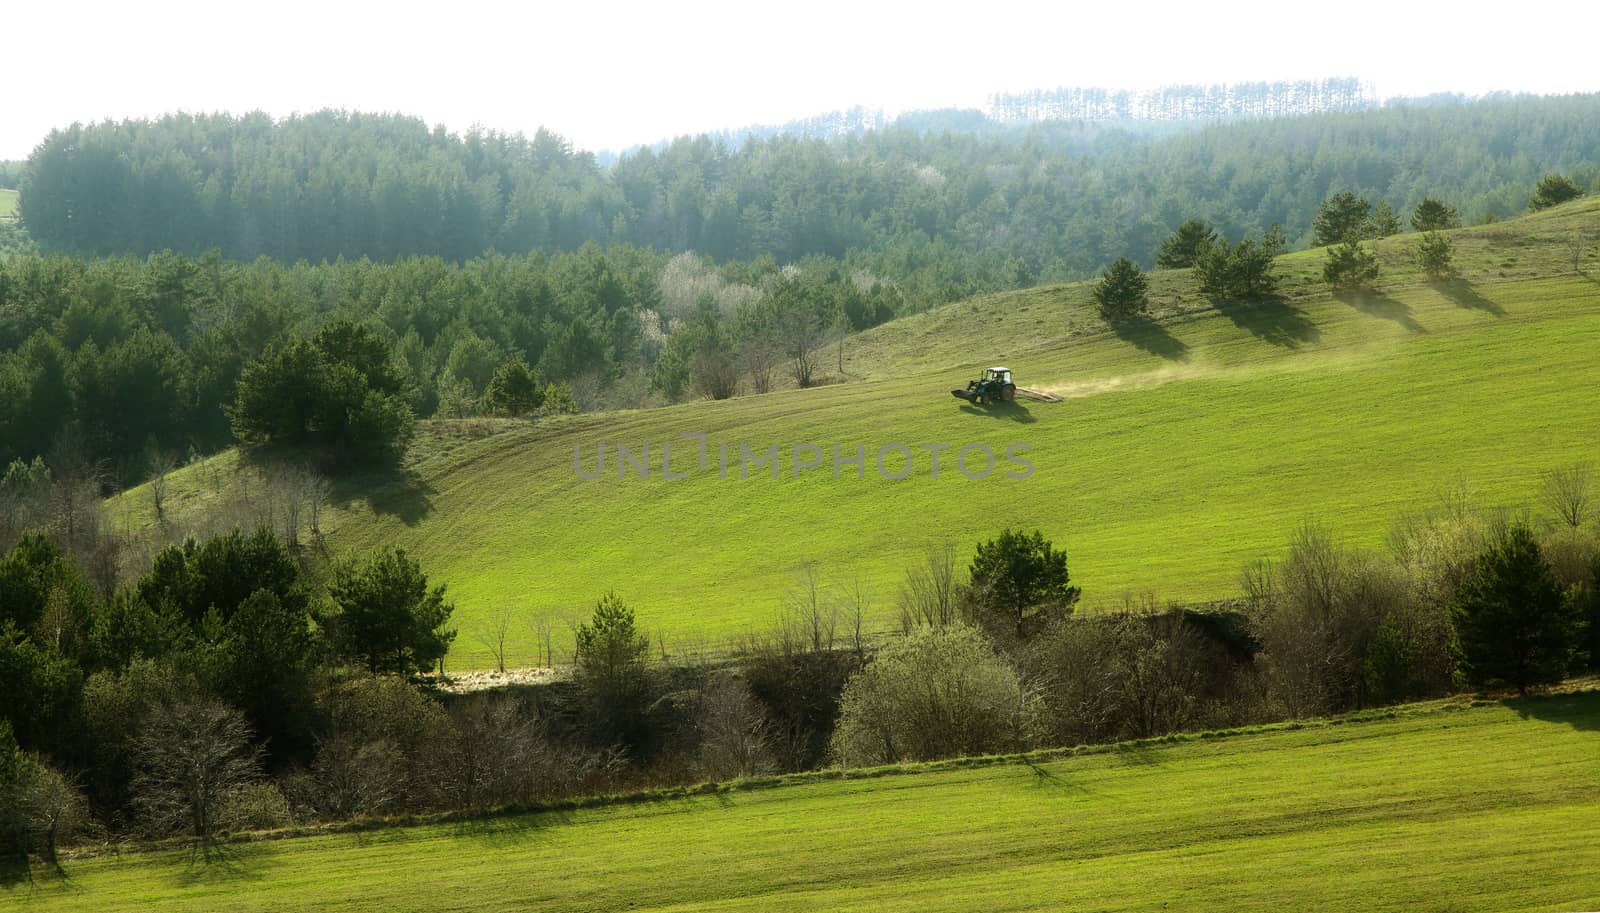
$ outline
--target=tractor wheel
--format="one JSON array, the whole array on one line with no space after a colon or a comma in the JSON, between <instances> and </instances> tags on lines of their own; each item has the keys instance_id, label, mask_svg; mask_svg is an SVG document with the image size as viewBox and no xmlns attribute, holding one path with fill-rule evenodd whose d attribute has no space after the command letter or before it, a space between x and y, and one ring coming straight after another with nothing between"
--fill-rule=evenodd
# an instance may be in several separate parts
<instances>
[{"instance_id":1,"label":"tractor wheel","mask_svg":"<svg viewBox=\"0 0 1600 913\"><path fill-rule=\"evenodd\" d=\"M984 405L984 398L982 394L974 394L972 401L975 405Z\"/></svg>"},{"instance_id":2,"label":"tractor wheel","mask_svg":"<svg viewBox=\"0 0 1600 913\"><path fill-rule=\"evenodd\" d=\"M1015 385L1007 384L1002 390L1002 399L1007 402L1015 401L1016 389Z\"/></svg>"}]
</instances>

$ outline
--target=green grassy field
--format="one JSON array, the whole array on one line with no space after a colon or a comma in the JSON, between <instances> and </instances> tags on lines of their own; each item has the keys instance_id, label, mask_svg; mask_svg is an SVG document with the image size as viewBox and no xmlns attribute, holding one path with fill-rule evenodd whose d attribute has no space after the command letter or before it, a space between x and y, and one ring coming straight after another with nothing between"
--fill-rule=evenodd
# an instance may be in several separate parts
<instances>
[{"instance_id":1,"label":"green grassy field","mask_svg":"<svg viewBox=\"0 0 1600 913\"><path fill-rule=\"evenodd\" d=\"M69 862L69 882L0 889L0 905L51 912L149 909L168 911L616 910L823 911L1231 910L1564 911L1600 909L1600 694L1592 693L1468 707L1458 701L1403 710L1392 718L1155 745L1061 759L922 769L856 779L814 779L789 785L503 819L236 844L226 865L200 868L180 851L138 852Z\"/></svg>"},{"instance_id":2,"label":"green grassy field","mask_svg":"<svg viewBox=\"0 0 1600 913\"><path fill-rule=\"evenodd\" d=\"M1187 272L1155 273L1152 295L1158 322L1113 334L1092 313L1086 284L1041 289L958 304L882 326L847 343L842 383L807 390L542 422L428 423L413 452L409 477L345 481L325 527L332 552L403 544L458 601L455 669L489 666L491 653L472 636L502 607L515 611L510 661L521 666L537 661L530 619L541 614L577 619L605 589L614 588L672 645L715 644L769 623L804 561L834 580L862 580L874 603L869 625L888 629L901 572L930 544L953 540L963 555L1005 526L1039 528L1066 550L1088 607L1116 605L1130 591L1195 602L1231 597L1242 564L1278 552L1299 523L1320 521L1353 545L1376 546L1401 511L1425 505L1444 487L1465 482L1484 506L1533 504L1540 472L1600 453L1600 278L1573 274L1562 240L1574 226L1600 226L1600 201L1582 201L1537 216L1455 233L1464 280L1447 288L1427 285L1409 262L1415 235L1380 241L1381 294L1332 298L1320 283L1320 250L1283 257L1285 300L1271 305L1214 307L1199 297ZM988 411L963 405L946 392L992 363L1006 363L1024 385L1058 392L1066 401ZM954 469L954 450L970 444L1028 446L1032 477L967 479ZM650 445L653 479L615 476L583 481L574 472L575 446L591 471L600 444ZM201 513L235 455L181 472L169 490L175 517ZM738 478L740 445L758 452L776 444L784 459L782 478ZM881 479L870 461L877 449L895 443L913 448L916 469L904 480ZM832 478L832 446L868 448L867 478ZM113 504L129 526L149 524L149 493L135 489ZM793 443L820 444L825 465L792 478ZM680 480L660 479L661 444L670 443ZM925 443L948 444L939 478L933 478ZM709 464L702 469L687 434L707 434ZM720 445L731 448L731 478L719 478Z\"/></svg>"},{"instance_id":3,"label":"green grassy field","mask_svg":"<svg viewBox=\"0 0 1600 913\"><path fill-rule=\"evenodd\" d=\"M10 218L14 216L17 208L18 194L17 190L5 189L0 189L0 219Z\"/></svg>"}]
</instances>

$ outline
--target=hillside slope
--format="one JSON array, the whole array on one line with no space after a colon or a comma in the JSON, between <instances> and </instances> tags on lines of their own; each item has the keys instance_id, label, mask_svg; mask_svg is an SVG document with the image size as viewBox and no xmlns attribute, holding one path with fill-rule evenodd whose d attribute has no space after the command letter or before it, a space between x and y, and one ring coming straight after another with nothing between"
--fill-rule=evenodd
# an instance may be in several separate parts
<instances>
[{"instance_id":1,"label":"hillside slope","mask_svg":"<svg viewBox=\"0 0 1600 913\"><path fill-rule=\"evenodd\" d=\"M533 617L578 618L604 590L615 588L661 636L682 646L736 636L769 623L804 562L870 595L869 628L889 628L900 574L928 545L954 541L964 559L976 541L1009 526L1041 529L1069 552L1071 571L1091 607L1116 604L1129 591L1150 591L1160 599L1209 600L1233 596L1242 564L1277 552L1299 523L1324 522L1350 543L1378 545L1399 511L1425 504L1445 486L1466 482L1484 505L1530 505L1542 470L1600 455L1600 279L1573 273L1565 241L1575 228L1600 235L1600 201L1581 201L1536 216L1455 232L1463 281L1430 287L1410 263L1414 234L1377 242L1384 270L1378 295L1332 297L1320 283L1321 250L1286 255L1284 300L1266 305L1213 307L1198 296L1187 271L1153 275L1156 321L1114 334L1093 315L1084 283L960 303L885 325L845 344L844 383L813 389L539 423L432 424L418 440L409 477L346 482L324 527L334 553L396 543L410 549L459 602L455 668L485 666L490 652L472 636L501 608L513 610L512 663L534 663ZM992 363L1006 363L1024 385L1057 392L1065 401L985 410L962 405L947 392ZM1003 456L991 477L973 481L955 470L955 451L978 443ZM909 447L915 468L904 480L884 479L871 464L878 449ZM616 476L617 444L650 448L652 479ZM180 475L171 499L202 510L207 494L198 479L231 457ZM759 454L777 444L783 463L778 480L761 470L739 479L741 445ZM574 472L575 447L591 473L601 443L612 451L607 477L583 480ZM818 444L824 465L792 477L796 443ZM148 494L135 489L120 500L129 522L147 522ZM1024 445L1032 476L1006 479L1005 450ZM865 479L848 466L834 479L833 446L847 456L866 447ZM949 444L935 479L925 443ZM685 479L660 478L662 444ZM698 460L698 433L709 442L706 465ZM890 450L885 468L898 474L902 457ZM720 473L718 452L730 452L728 478ZM835 374L839 353L828 352L823 367Z\"/></svg>"},{"instance_id":2,"label":"hillside slope","mask_svg":"<svg viewBox=\"0 0 1600 913\"><path fill-rule=\"evenodd\" d=\"M234 845L224 864L199 868L185 851L132 852L67 863L71 881L0 889L0 901L48 913L142 909L271 911L504 910L936 911L1151 910L1567 911L1600 909L1594 862L1600 855L1600 694L1576 695L1474 706L1454 701L1363 721L1123 748L1086 756L976 765L967 762L867 775L806 777L776 789L733 790L537 815Z\"/></svg>"}]
</instances>

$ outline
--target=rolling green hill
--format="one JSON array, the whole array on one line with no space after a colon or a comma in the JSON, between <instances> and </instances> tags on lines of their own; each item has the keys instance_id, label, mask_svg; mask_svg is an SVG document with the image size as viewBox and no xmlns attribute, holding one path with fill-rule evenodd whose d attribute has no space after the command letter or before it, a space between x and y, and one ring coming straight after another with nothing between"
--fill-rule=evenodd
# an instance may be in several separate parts
<instances>
[{"instance_id":1,"label":"rolling green hill","mask_svg":"<svg viewBox=\"0 0 1600 913\"><path fill-rule=\"evenodd\" d=\"M17 208L18 194L17 190L5 189L0 189L0 219L8 219L14 216Z\"/></svg>"},{"instance_id":2,"label":"rolling green hill","mask_svg":"<svg viewBox=\"0 0 1600 913\"><path fill-rule=\"evenodd\" d=\"M134 852L68 862L69 881L0 888L0 904L41 911L199 910L656 910L783 911L1156 910L1567 911L1599 908L1600 694L1474 705L1455 700L1336 725L1298 725L1224 738L1197 737L1064 758L1045 755L1004 763L963 762L887 771L802 776L778 788L705 790L685 796L508 818L236 844L224 865L196 867L186 851Z\"/></svg>"},{"instance_id":3,"label":"rolling green hill","mask_svg":"<svg viewBox=\"0 0 1600 913\"><path fill-rule=\"evenodd\" d=\"M1187 271L1153 275L1154 323L1113 333L1094 315L1084 283L963 302L879 327L845 343L842 383L807 390L542 422L429 423L414 449L408 476L345 481L324 524L333 553L397 543L411 550L459 603L454 668L486 666L491 654L472 637L502 607L513 610L511 663L535 663L533 616L581 617L604 590L614 588L671 644L715 643L769 623L804 561L834 580L860 581L873 600L867 626L889 628L900 574L930 544L953 540L963 555L1005 526L1039 528L1069 552L1071 572L1089 607L1115 605L1132 590L1194 602L1233 596L1241 564L1278 551L1297 525L1318 520L1354 544L1377 546L1399 512L1423 505L1443 487L1465 481L1483 505L1530 505L1542 470L1600 455L1600 278L1574 273L1566 241L1576 229L1600 235L1600 201L1581 201L1531 217L1454 232L1464 280L1442 288L1426 284L1410 261L1415 234L1376 242L1384 270L1378 295L1330 297L1320 280L1321 250L1284 256L1285 298L1276 304L1213 306L1199 298ZM993 363L1006 363L1024 385L1056 392L1064 401L985 410L962 405L946 392ZM653 478L609 476L585 481L574 472L575 447L591 472L601 443L649 446ZM953 464L957 449L1026 445L1031 477L1009 480L1004 459L989 479L965 479ZM197 516L218 486L205 484L237 459L229 455L182 472L171 484L174 517ZM782 475L738 478L740 446L781 449ZM914 470L902 480L883 479L871 464L878 448L898 444L913 449ZM136 488L115 503L129 524L148 524L149 494ZM834 445L846 455L867 447L866 479L831 471ZM825 464L793 478L794 443L819 444ZM659 478L663 443L686 480ZM935 479L924 443L949 444ZM691 433L708 436L707 466L701 467ZM727 445L731 477L720 478L718 451ZM822 369L837 375L839 354L829 350Z\"/></svg>"}]
</instances>

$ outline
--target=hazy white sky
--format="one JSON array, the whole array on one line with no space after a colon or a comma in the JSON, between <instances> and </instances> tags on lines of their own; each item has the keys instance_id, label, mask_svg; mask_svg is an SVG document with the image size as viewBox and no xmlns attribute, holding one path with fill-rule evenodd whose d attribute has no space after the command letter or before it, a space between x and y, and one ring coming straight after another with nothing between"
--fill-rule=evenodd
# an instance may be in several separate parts
<instances>
[{"instance_id":1,"label":"hazy white sky","mask_svg":"<svg viewBox=\"0 0 1600 913\"><path fill-rule=\"evenodd\" d=\"M278 115L329 107L405 112L459 131L474 125L529 133L543 124L588 149L613 148L706 129L781 121L857 104L900 109L980 104L990 92L1073 85L1145 88L1180 82L1210 83L1352 75L1372 81L1382 95L1509 90L1568 92L1600 90L1600 68L1586 44L1600 24L1600 2L1531 3L1478 17L1463 3L1437 12L1419 3L1342 0L1320 5L1280 2L1092 3L977 0L963 4L843 2L583 2L500 4L280 0L276 2L86 2L6 2L0 16L0 158L23 158L55 125L174 112L260 109Z\"/></svg>"}]
</instances>

